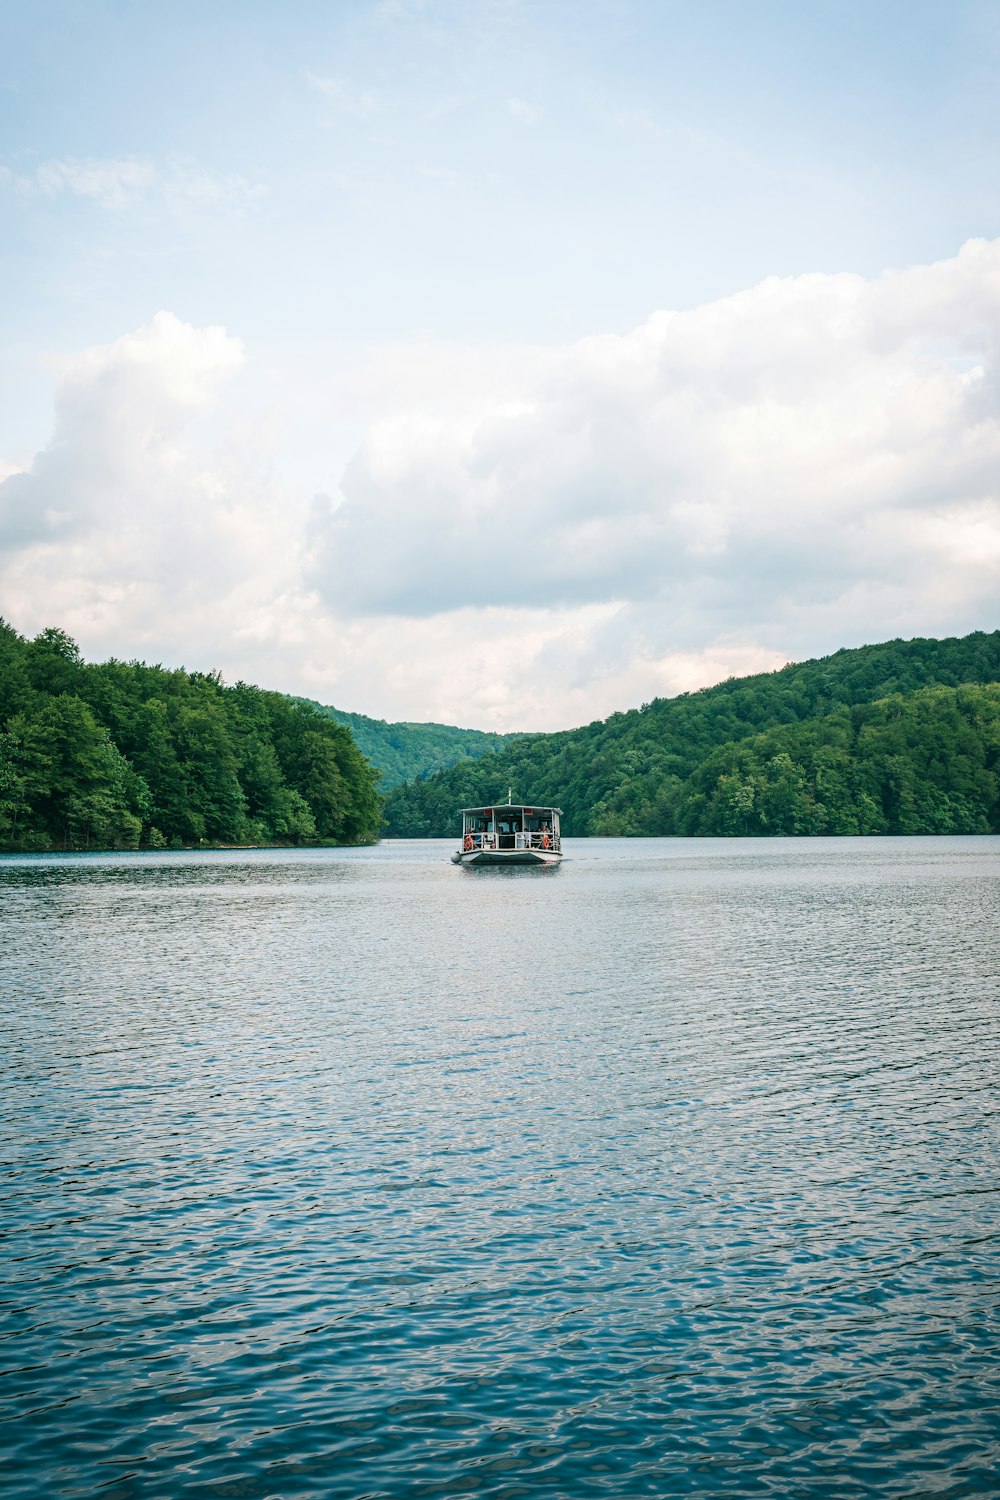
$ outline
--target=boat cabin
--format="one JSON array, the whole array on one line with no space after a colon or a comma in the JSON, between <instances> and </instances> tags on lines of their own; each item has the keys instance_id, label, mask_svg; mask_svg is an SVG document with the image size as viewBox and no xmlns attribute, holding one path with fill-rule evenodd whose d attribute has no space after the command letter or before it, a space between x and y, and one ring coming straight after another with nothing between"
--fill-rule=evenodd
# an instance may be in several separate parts
<instances>
[{"instance_id":1,"label":"boat cabin","mask_svg":"<svg viewBox=\"0 0 1000 1500\"><path fill-rule=\"evenodd\" d=\"M506 804L490 807L463 809L463 852L494 851L559 853L561 848L560 827L560 812L559 808L522 806Z\"/></svg>"}]
</instances>

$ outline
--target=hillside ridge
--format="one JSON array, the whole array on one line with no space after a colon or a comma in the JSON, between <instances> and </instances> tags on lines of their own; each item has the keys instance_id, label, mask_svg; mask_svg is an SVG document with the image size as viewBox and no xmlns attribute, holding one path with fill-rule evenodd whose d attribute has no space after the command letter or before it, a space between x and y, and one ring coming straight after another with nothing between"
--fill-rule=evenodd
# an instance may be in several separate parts
<instances>
[{"instance_id":1,"label":"hillside ridge","mask_svg":"<svg viewBox=\"0 0 1000 1500\"><path fill-rule=\"evenodd\" d=\"M660 698L574 730L521 735L497 751L394 788L386 805L389 836L445 836L453 830L455 808L502 798L511 784L519 796L563 807L567 834L637 835L726 832L974 832L998 827L996 788L997 750L992 698L918 701L916 695L930 689L986 688L1000 681L1000 631L978 631L961 638L895 640L853 648L669 698ZM874 710L860 739L864 709L891 698L896 719L917 719L928 744L912 737L896 752L877 730ZM974 790L950 786L959 746L971 732L976 744L969 752L982 772ZM801 726L829 721L819 740L847 713L853 736L828 745L818 760ZM778 770L763 770L757 759L767 750L771 761L786 755L783 813L772 785ZM946 800L934 810L914 789L932 783ZM730 760L741 745L742 768L712 760L728 747ZM902 799L890 785L894 774L911 788ZM711 787L691 779L715 771ZM739 810L724 816L728 797ZM762 734L772 740L751 745Z\"/></svg>"}]
</instances>

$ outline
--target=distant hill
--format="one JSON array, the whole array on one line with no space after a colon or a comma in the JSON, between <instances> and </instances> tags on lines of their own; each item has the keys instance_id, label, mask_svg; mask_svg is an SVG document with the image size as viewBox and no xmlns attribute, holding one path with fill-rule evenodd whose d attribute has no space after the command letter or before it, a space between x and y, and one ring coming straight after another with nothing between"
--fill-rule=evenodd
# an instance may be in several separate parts
<instances>
[{"instance_id":1,"label":"distant hill","mask_svg":"<svg viewBox=\"0 0 1000 1500\"><path fill-rule=\"evenodd\" d=\"M389 722L339 710L307 699L298 700L349 729L358 747L380 774L380 788L384 793L404 782L420 778L464 759L473 759L492 751L501 750L514 736L449 726L433 723Z\"/></svg>"},{"instance_id":2,"label":"distant hill","mask_svg":"<svg viewBox=\"0 0 1000 1500\"><path fill-rule=\"evenodd\" d=\"M518 797L563 808L563 832L576 835L1000 832L1000 631L957 638L900 640L850 650L646 705L572 731L518 736L497 750L395 788L386 799L389 836L446 836L454 831L456 808L504 799L509 785Z\"/></svg>"}]
</instances>

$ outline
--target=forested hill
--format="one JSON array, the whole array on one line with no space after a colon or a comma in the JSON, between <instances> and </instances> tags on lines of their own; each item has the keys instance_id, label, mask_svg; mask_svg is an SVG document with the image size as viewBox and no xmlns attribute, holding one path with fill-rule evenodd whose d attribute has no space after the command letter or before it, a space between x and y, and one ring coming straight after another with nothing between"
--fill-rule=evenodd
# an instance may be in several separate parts
<instances>
[{"instance_id":1,"label":"forested hill","mask_svg":"<svg viewBox=\"0 0 1000 1500\"><path fill-rule=\"evenodd\" d=\"M380 774L380 789L387 792L405 781L422 777L466 758L476 758L488 752L501 749L514 736L477 730L465 729L433 723L389 722L339 710L307 699L297 699L349 729L359 749Z\"/></svg>"},{"instance_id":2,"label":"forested hill","mask_svg":"<svg viewBox=\"0 0 1000 1500\"><path fill-rule=\"evenodd\" d=\"M390 836L446 836L454 832L456 809L505 799L509 784L517 797L562 807L564 832L577 835L888 833L1000 831L1000 631L944 640L916 639L854 649L646 705L574 731L519 736L499 751L399 787L386 800Z\"/></svg>"},{"instance_id":3,"label":"forested hill","mask_svg":"<svg viewBox=\"0 0 1000 1500\"><path fill-rule=\"evenodd\" d=\"M382 806L374 773L345 727L286 696L243 684L225 686L217 675L115 661L86 665L70 637L51 628L29 642L0 620L0 849L176 847L201 844L369 843L379 836Z\"/></svg>"}]
</instances>

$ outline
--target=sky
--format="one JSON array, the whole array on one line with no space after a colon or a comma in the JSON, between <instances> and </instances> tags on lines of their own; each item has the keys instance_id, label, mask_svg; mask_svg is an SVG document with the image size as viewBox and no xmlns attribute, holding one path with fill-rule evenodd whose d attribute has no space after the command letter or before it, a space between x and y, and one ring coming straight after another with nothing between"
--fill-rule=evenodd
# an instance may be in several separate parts
<instances>
[{"instance_id":1,"label":"sky","mask_svg":"<svg viewBox=\"0 0 1000 1500\"><path fill-rule=\"evenodd\" d=\"M0 10L0 615L28 635L52 624L71 632L88 659L136 658L224 674L375 716L509 730L565 728L665 695L870 641L998 628L1000 607L1000 8L991 0L755 0L209 0L35 0Z\"/></svg>"}]
</instances>

